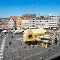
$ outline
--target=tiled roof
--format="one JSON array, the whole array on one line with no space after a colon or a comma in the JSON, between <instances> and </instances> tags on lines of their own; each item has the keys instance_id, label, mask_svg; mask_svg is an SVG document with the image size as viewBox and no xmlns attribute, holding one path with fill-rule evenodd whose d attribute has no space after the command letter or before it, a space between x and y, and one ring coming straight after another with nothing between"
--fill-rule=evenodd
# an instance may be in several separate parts
<instances>
[{"instance_id":1,"label":"tiled roof","mask_svg":"<svg viewBox=\"0 0 60 60\"><path fill-rule=\"evenodd\" d=\"M13 20L17 20L18 16L11 16L9 17L13 19Z\"/></svg>"}]
</instances>

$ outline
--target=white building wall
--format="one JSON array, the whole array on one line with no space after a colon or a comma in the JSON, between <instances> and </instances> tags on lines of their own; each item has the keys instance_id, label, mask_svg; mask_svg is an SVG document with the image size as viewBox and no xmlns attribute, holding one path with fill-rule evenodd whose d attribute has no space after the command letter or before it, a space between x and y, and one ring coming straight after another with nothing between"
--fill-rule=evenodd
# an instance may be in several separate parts
<instances>
[{"instance_id":1,"label":"white building wall","mask_svg":"<svg viewBox=\"0 0 60 60\"><path fill-rule=\"evenodd\" d=\"M30 18L29 24L29 28L36 28L36 23L35 25L36 21L36 18Z\"/></svg>"},{"instance_id":2,"label":"white building wall","mask_svg":"<svg viewBox=\"0 0 60 60\"><path fill-rule=\"evenodd\" d=\"M22 20L22 24L24 28L29 28L27 27L32 28L49 28L58 27L58 18L55 14L55 16L49 16L49 19L47 20L36 20L36 18L31 18L28 20ZM50 20L50 18L51 18L51 19Z\"/></svg>"},{"instance_id":3,"label":"white building wall","mask_svg":"<svg viewBox=\"0 0 60 60\"><path fill-rule=\"evenodd\" d=\"M49 24L48 20L36 20L36 27L41 28L49 28Z\"/></svg>"},{"instance_id":4,"label":"white building wall","mask_svg":"<svg viewBox=\"0 0 60 60\"><path fill-rule=\"evenodd\" d=\"M29 28L27 27L32 28L48 28L51 27L49 28L56 27L57 27L57 20L22 20L22 24L24 28ZM34 21L34 22L33 23L33 21ZM34 25L34 26L33 27L33 25Z\"/></svg>"},{"instance_id":5,"label":"white building wall","mask_svg":"<svg viewBox=\"0 0 60 60\"><path fill-rule=\"evenodd\" d=\"M35 24L36 20L36 18L32 18L28 20L22 20L22 26L25 28L36 28Z\"/></svg>"},{"instance_id":6,"label":"white building wall","mask_svg":"<svg viewBox=\"0 0 60 60\"><path fill-rule=\"evenodd\" d=\"M14 22L11 18L8 23L9 28L12 29L14 28Z\"/></svg>"},{"instance_id":7,"label":"white building wall","mask_svg":"<svg viewBox=\"0 0 60 60\"><path fill-rule=\"evenodd\" d=\"M22 20L22 24L23 28L29 28L29 20Z\"/></svg>"},{"instance_id":8,"label":"white building wall","mask_svg":"<svg viewBox=\"0 0 60 60\"><path fill-rule=\"evenodd\" d=\"M58 17L59 16L55 15L51 14L53 15L49 15L49 19L50 17L49 22L49 27L51 28L55 27L58 27L58 20L59 22Z\"/></svg>"},{"instance_id":9,"label":"white building wall","mask_svg":"<svg viewBox=\"0 0 60 60\"><path fill-rule=\"evenodd\" d=\"M58 20L49 20L49 26L50 28L57 27L58 27L57 23L58 25Z\"/></svg>"}]
</instances>

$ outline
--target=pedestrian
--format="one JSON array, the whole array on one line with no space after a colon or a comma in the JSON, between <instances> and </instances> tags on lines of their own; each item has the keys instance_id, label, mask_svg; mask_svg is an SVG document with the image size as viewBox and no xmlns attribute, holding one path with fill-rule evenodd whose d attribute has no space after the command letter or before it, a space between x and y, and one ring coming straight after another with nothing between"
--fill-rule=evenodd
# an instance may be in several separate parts
<instances>
[{"instance_id":1,"label":"pedestrian","mask_svg":"<svg viewBox=\"0 0 60 60\"><path fill-rule=\"evenodd\" d=\"M22 45L24 45L22 41L21 44Z\"/></svg>"},{"instance_id":2,"label":"pedestrian","mask_svg":"<svg viewBox=\"0 0 60 60\"><path fill-rule=\"evenodd\" d=\"M9 46L11 43L13 42L9 42Z\"/></svg>"},{"instance_id":3,"label":"pedestrian","mask_svg":"<svg viewBox=\"0 0 60 60\"><path fill-rule=\"evenodd\" d=\"M23 47L24 48L26 48L25 44Z\"/></svg>"},{"instance_id":4,"label":"pedestrian","mask_svg":"<svg viewBox=\"0 0 60 60\"><path fill-rule=\"evenodd\" d=\"M8 46L5 47L8 48Z\"/></svg>"},{"instance_id":5,"label":"pedestrian","mask_svg":"<svg viewBox=\"0 0 60 60\"><path fill-rule=\"evenodd\" d=\"M22 46L22 41L21 44Z\"/></svg>"},{"instance_id":6,"label":"pedestrian","mask_svg":"<svg viewBox=\"0 0 60 60\"><path fill-rule=\"evenodd\" d=\"M55 47L53 47L53 52L55 49Z\"/></svg>"},{"instance_id":7,"label":"pedestrian","mask_svg":"<svg viewBox=\"0 0 60 60\"><path fill-rule=\"evenodd\" d=\"M50 48L48 48L49 53L50 52Z\"/></svg>"},{"instance_id":8,"label":"pedestrian","mask_svg":"<svg viewBox=\"0 0 60 60\"><path fill-rule=\"evenodd\" d=\"M57 38L55 38L55 44L57 44Z\"/></svg>"},{"instance_id":9,"label":"pedestrian","mask_svg":"<svg viewBox=\"0 0 60 60\"><path fill-rule=\"evenodd\" d=\"M54 52L54 47L53 50Z\"/></svg>"},{"instance_id":10,"label":"pedestrian","mask_svg":"<svg viewBox=\"0 0 60 60\"><path fill-rule=\"evenodd\" d=\"M13 36L12 34L12 38L15 38Z\"/></svg>"}]
</instances>

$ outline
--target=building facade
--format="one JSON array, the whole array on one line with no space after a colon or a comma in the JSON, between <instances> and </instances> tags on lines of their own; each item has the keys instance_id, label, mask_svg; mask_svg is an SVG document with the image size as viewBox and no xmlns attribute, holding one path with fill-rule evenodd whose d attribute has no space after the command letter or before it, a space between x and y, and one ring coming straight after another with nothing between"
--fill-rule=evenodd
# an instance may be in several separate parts
<instances>
[{"instance_id":1,"label":"building facade","mask_svg":"<svg viewBox=\"0 0 60 60\"><path fill-rule=\"evenodd\" d=\"M36 28L36 18L30 18L29 21L29 28Z\"/></svg>"},{"instance_id":2,"label":"building facade","mask_svg":"<svg viewBox=\"0 0 60 60\"><path fill-rule=\"evenodd\" d=\"M29 28L29 20L22 20L22 27L25 29Z\"/></svg>"},{"instance_id":3,"label":"building facade","mask_svg":"<svg viewBox=\"0 0 60 60\"><path fill-rule=\"evenodd\" d=\"M3 18L2 17L1 22L0 28L3 29L9 29L8 26L8 24L9 18Z\"/></svg>"},{"instance_id":4,"label":"building facade","mask_svg":"<svg viewBox=\"0 0 60 60\"><path fill-rule=\"evenodd\" d=\"M21 30L22 28L22 20L19 16L18 19L16 21L16 26L17 30Z\"/></svg>"},{"instance_id":5,"label":"building facade","mask_svg":"<svg viewBox=\"0 0 60 60\"><path fill-rule=\"evenodd\" d=\"M57 15L50 14L49 17L49 27L50 29L54 28L58 28L58 24L59 20Z\"/></svg>"},{"instance_id":6,"label":"building facade","mask_svg":"<svg viewBox=\"0 0 60 60\"><path fill-rule=\"evenodd\" d=\"M8 23L9 30L10 29L14 29L14 20L10 19Z\"/></svg>"},{"instance_id":7,"label":"building facade","mask_svg":"<svg viewBox=\"0 0 60 60\"><path fill-rule=\"evenodd\" d=\"M24 19L28 20L30 17L30 15L29 14L25 14L24 16L23 14L21 18Z\"/></svg>"},{"instance_id":8,"label":"building facade","mask_svg":"<svg viewBox=\"0 0 60 60\"><path fill-rule=\"evenodd\" d=\"M35 24L37 28L49 28L49 21L47 20L36 20Z\"/></svg>"},{"instance_id":9,"label":"building facade","mask_svg":"<svg viewBox=\"0 0 60 60\"><path fill-rule=\"evenodd\" d=\"M30 14L30 15L29 14L22 15L23 16L18 18L17 17L13 17L13 18L15 18L16 20L14 20L15 23L14 24L15 24L15 27L16 29L22 29L22 28L49 28L52 29L52 28L58 28L58 22L59 20L57 15L50 14L48 16L41 16L39 15L39 16L36 16L36 14ZM12 17L11 17L12 18ZM17 18L17 19L16 18Z\"/></svg>"}]
</instances>

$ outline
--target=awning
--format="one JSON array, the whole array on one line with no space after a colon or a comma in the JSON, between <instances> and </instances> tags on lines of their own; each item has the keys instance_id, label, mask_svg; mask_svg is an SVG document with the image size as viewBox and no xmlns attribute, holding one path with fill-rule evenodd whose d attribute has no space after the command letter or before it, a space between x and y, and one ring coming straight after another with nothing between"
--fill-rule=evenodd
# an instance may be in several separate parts
<instances>
[{"instance_id":1,"label":"awning","mask_svg":"<svg viewBox=\"0 0 60 60\"><path fill-rule=\"evenodd\" d=\"M40 36L40 38L52 39L51 38L51 36L49 35L43 35L45 36Z\"/></svg>"},{"instance_id":2,"label":"awning","mask_svg":"<svg viewBox=\"0 0 60 60\"><path fill-rule=\"evenodd\" d=\"M2 32L7 32L7 30L3 30Z\"/></svg>"},{"instance_id":3,"label":"awning","mask_svg":"<svg viewBox=\"0 0 60 60\"><path fill-rule=\"evenodd\" d=\"M41 39L36 39L36 41L41 41Z\"/></svg>"}]
</instances>

